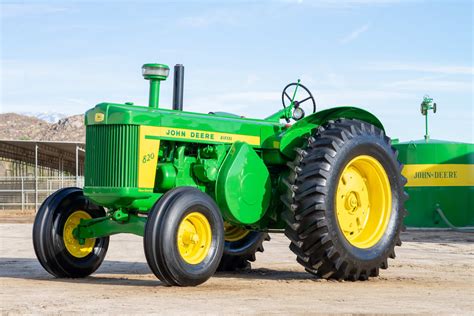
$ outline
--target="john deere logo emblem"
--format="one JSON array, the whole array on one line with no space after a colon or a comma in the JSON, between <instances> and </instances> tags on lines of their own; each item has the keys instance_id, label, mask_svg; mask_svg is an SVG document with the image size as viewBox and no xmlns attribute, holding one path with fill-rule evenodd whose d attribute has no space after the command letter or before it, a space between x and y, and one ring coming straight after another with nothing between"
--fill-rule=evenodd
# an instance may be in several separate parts
<instances>
[{"instance_id":1,"label":"john deere logo emblem","mask_svg":"<svg viewBox=\"0 0 474 316\"><path fill-rule=\"evenodd\" d=\"M102 113L96 113L95 116L95 122L102 122L104 119L104 114Z\"/></svg>"}]
</instances>

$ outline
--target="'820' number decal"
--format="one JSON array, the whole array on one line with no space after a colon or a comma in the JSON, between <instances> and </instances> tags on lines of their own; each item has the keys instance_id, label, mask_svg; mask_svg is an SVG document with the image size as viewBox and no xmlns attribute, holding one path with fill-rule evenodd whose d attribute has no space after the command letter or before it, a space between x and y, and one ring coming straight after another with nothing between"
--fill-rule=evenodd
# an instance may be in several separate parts
<instances>
[{"instance_id":1,"label":"'820' number decal","mask_svg":"<svg viewBox=\"0 0 474 316\"><path fill-rule=\"evenodd\" d=\"M150 161L154 160L155 156L155 154L153 153L148 153L144 155L142 159L142 163L145 164Z\"/></svg>"}]
</instances>

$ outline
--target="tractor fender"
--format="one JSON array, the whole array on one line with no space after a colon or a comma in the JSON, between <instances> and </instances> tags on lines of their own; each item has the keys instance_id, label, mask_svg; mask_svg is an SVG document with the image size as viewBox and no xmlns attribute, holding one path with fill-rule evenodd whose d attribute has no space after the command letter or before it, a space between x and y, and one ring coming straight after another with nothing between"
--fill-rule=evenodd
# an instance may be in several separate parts
<instances>
[{"instance_id":1,"label":"tractor fender","mask_svg":"<svg viewBox=\"0 0 474 316\"><path fill-rule=\"evenodd\" d=\"M315 129L329 121L341 118L352 119L357 119L371 124L383 130L385 130L381 122L376 116L365 110L354 107L336 107L333 108L314 113L297 122L284 132L280 141L280 150L282 154L291 159L294 159L295 155L294 148L303 146L305 141L305 137L312 135Z\"/></svg>"}]
</instances>

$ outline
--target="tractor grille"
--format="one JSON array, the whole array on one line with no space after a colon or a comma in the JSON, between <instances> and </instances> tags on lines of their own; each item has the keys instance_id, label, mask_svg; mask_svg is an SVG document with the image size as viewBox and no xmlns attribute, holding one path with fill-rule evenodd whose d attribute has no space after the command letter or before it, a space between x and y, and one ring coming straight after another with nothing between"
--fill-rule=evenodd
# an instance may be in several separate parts
<instances>
[{"instance_id":1,"label":"tractor grille","mask_svg":"<svg viewBox=\"0 0 474 316\"><path fill-rule=\"evenodd\" d=\"M138 126L134 125L89 125L86 129L86 149L85 172L85 186L98 187L137 187L138 147Z\"/></svg>"}]
</instances>

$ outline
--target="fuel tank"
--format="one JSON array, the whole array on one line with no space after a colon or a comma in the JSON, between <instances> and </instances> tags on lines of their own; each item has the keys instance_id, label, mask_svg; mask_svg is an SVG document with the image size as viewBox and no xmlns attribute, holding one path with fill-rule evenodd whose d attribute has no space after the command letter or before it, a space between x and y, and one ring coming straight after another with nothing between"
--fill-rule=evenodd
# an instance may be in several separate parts
<instances>
[{"instance_id":1,"label":"fuel tank","mask_svg":"<svg viewBox=\"0 0 474 316\"><path fill-rule=\"evenodd\" d=\"M408 180L406 190L410 197L406 204L409 214L406 218L405 224L410 227L425 227L438 228L474 226L474 144L444 141L440 140L419 140L393 144L399 152L399 159L404 165L403 174Z\"/></svg>"}]
</instances>

